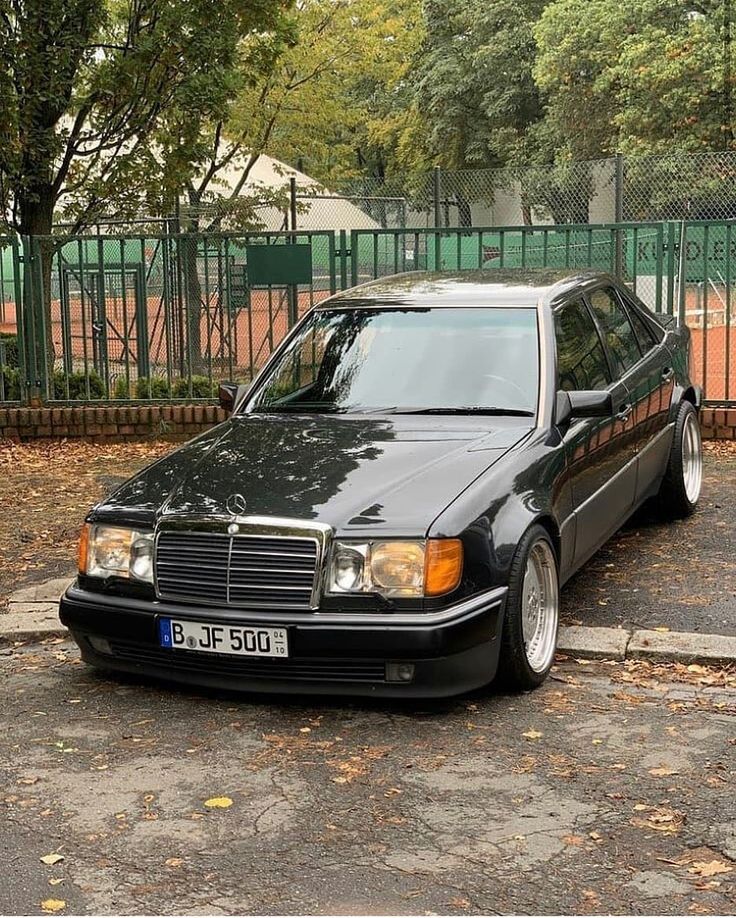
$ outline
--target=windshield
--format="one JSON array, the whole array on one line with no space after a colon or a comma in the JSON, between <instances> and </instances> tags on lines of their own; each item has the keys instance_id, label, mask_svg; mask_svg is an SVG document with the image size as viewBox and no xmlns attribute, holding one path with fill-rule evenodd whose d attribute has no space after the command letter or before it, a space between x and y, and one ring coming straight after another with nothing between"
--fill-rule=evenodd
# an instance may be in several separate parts
<instances>
[{"instance_id":1,"label":"windshield","mask_svg":"<svg viewBox=\"0 0 736 918\"><path fill-rule=\"evenodd\" d=\"M246 409L252 411L426 412L467 413L478 412L532 415L536 412L538 385L538 336L535 308L435 308L421 309L367 309L315 311L278 360Z\"/></svg>"}]
</instances>

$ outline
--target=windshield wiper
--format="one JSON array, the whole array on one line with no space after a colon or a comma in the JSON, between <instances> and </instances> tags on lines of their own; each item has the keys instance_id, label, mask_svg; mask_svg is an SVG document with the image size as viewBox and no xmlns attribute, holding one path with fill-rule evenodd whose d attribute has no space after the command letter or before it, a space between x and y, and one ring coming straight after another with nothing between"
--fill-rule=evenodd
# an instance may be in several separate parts
<instances>
[{"instance_id":1,"label":"windshield wiper","mask_svg":"<svg viewBox=\"0 0 736 918\"><path fill-rule=\"evenodd\" d=\"M317 413L340 413L345 411L346 409L333 403L313 402L306 402L280 403L276 402L271 404L257 405L252 409L254 413L279 413L283 412L306 413L310 414Z\"/></svg>"},{"instance_id":2,"label":"windshield wiper","mask_svg":"<svg viewBox=\"0 0 736 918\"><path fill-rule=\"evenodd\" d=\"M401 414L432 415L476 415L534 417L535 413L531 410L492 406L460 406L458 407L403 408L394 410L390 413Z\"/></svg>"}]
</instances>

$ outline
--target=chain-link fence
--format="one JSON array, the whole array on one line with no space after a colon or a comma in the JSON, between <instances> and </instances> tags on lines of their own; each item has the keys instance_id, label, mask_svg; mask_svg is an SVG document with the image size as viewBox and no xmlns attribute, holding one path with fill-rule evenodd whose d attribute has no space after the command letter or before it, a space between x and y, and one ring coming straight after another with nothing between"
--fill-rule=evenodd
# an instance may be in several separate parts
<instances>
[{"instance_id":1,"label":"chain-link fence","mask_svg":"<svg viewBox=\"0 0 736 918\"><path fill-rule=\"evenodd\" d=\"M719 220L736 218L736 152L726 151L717 153L683 154L640 157L620 156L585 162L566 162L547 165L456 171L438 169L429 174L400 176L389 179L361 178L344 182L327 197L317 198L320 226L340 226L339 208L330 206L329 200L348 200L379 228L403 228L605 223L618 221Z\"/></svg>"}]
</instances>

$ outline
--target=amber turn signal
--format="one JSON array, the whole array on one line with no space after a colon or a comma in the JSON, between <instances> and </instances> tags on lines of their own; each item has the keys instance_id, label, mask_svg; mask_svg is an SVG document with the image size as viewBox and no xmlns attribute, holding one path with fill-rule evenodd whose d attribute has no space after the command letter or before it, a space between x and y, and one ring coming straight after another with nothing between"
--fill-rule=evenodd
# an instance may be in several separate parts
<instances>
[{"instance_id":1,"label":"amber turn signal","mask_svg":"<svg viewBox=\"0 0 736 918\"><path fill-rule=\"evenodd\" d=\"M427 541L426 546L425 575L425 596L436 596L445 594L456 588L460 582L463 566L463 549L462 542L458 539L432 539Z\"/></svg>"},{"instance_id":2,"label":"amber turn signal","mask_svg":"<svg viewBox=\"0 0 736 918\"><path fill-rule=\"evenodd\" d=\"M91 526L86 522L82 528L80 535L78 550L78 571L82 574L86 574L88 567L88 559L90 535Z\"/></svg>"}]
</instances>

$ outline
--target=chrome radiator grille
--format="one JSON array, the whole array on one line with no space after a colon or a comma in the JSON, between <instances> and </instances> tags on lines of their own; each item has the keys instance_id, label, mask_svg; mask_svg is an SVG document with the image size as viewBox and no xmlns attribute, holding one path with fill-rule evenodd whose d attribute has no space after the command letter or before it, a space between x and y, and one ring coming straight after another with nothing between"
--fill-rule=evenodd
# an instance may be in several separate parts
<instances>
[{"instance_id":1,"label":"chrome radiator grille","mask_svg":"<svg viewBox=\"0 0 736 918\"><path fill-rule=\"evenodd\" d=\"M247 607L285 607L307 609L311 607L318 560L318 543L311 538L238 535L200 531L164 531L159 534L156 545L155 563L157 591L161 597L175 600Z\"/></svg>"}]
</instances>

